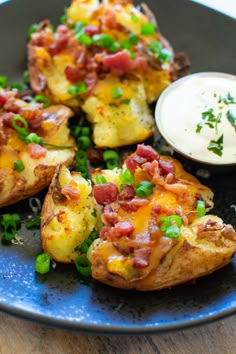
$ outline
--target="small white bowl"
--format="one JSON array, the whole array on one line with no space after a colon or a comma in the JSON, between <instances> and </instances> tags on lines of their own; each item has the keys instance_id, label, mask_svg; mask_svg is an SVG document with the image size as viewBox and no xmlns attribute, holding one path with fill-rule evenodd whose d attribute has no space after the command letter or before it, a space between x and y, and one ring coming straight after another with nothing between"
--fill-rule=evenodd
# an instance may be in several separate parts
<instances>
[{"instance_id":1,"label":"small white bowl","mask_svg":"<svg viewBox=\"0 0 236 354\"><path fill-rule=\"evenodd\" d=\"M170 85L161 95L156 105L155 114L156 123L160 133L171 147L180 154L190 159L199 163L215 166L236 166L236 127L233 126L234 122L232 117L236 116L236 76L224 73L210 72L192 74L178 80ZM231 120L226 117L231 115ZM231 111L230 115L227 111ZM201 131L197 132L198 128Z\"/></svg>"}]
</instances>

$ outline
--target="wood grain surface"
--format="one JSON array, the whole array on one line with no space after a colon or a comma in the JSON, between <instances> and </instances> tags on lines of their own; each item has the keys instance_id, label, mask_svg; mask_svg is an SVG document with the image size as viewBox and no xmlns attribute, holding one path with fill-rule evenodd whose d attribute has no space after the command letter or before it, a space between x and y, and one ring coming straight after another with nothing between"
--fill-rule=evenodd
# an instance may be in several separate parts
<instances>
[{"instance_id":1,"label":"wood grain surface","mask_svg":"<svg viewBox=\"0 0 236 354\"><path fill-rule=\"evenodd\" d=\"M156 353L165 354L236 354L236 316L232 317L206 325L186 330L168 333L164 333L148 336L100 336L86 335L75 332L71 332L50 328L9 316L5 314L0 314L0 354L70 354L74 353L83 354L137 354L141 353L150 354Z\"/></svg>"}]
</instances>

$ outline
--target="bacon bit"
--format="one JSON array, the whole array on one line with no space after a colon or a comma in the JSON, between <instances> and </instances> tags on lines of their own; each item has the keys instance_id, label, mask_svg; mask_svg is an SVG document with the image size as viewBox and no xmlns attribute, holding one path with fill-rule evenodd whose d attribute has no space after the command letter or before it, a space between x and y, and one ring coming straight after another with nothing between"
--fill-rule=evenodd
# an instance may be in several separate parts
<instances>
[{"instance_id":1,"label":"bacon bit","mask_svg":"<svg viewBox=\"0 0 236 354\"><path fill-rule=\"evenodd\" d=\"M110 9L106 9L104 12L104 14L102 20L103 24L110 29L117 29L117 25L115 13Z\"/></svg>"},{"instance_id":2,"label":"bacon bit","mask_svg":"<svg viewBox=\"0 0 236 354\"><path fill-rule=\"evenodd\" d=\"M72 81L71 82L75 83L82 80L83 78L81 74L81 72L79 68L78 67L74 67L67 65L65 69L64 73L68 81Z\"/></svg>"},{"instance_id":3,"label":"bacon bit","mask_svg":"<svg viewBox=\"0 0 236 354\"><path fill-rule=\"evenodd\" d=\"M127 169L128 169L134 174L137 167L138 167L138 163L136 162L132 156L128 156L130 157L127 157L126 161L125 161Z\"/></svg>"},{"instance_id":4,"label":"bacon bit","mask_svg":"<svg viewBox=\"0 0 236 354\"><path fill-rule=\"evenodd\" d=\"M7 100L6 95L2 94L0 94L0 106L3 106L6 102Z\"/></svg>"},{"instance_id":5,"label":"bacon bit","mask_svg":"<svg viewBox=\"0 0 236 354\"><path fill-rule=\"evenodd\" d=\"M54 43L49 46L49 52L51 55L52 56L58 55L68 44L69 40L71 36L72 35L68 32L64 33L58 33L59 36L58 37Z\"/></svg>"},{"instance_id":6,"label":"bacon bit","mask_svg":"<svg viewBox=\"0 0 236 354\"><path fill-rule=\"evenodd\" d=\"M159 161L160 157L159 155L151 146L142 144L138 144L136 152L137 155L146 159L146 161L152 162L151 161L155 160Z\"/></svg>"},{"instance_id":7,"label":"bacon bit","mask_svg":"<svg viewBox=\"0 0 236 354\"><path fill-rule=\"evenodd\" d=\"M98 77L95 71L88 73L86 76L84 81L87 87L87 91L85 95L87 97L91 95L98 81Z\"/></svg>"},{"instance_id":8,"label":"bacon bit","mask_svg":"<svg viewBox=\"0 0 236 354\"><path fill-rule=\"evenodd\" d=\"M149 264L149 257L151 253L151 248L149 247L142 247L140 248L135 248L134 251L134 262L133 264L135 268L144 268L148 266Z\"/></svg>"},{"instance_id":9,"label":"bacon bit","mask_svg":"<svg viewBox=\"0 0 236 354\"><path fill-rule=\"evenodd\" d=\"M117 200L118 198L118 201L129 201L135 197L136 193L134 188L133 185L128 184L124 184L123 186L123 190L119 193Z\"/></svg>"},{"instance_id":10,"label":"bacon bit","mask_svg":"<svg viewBox=\"0 0 236 354\"><path fill-rule=\"evenodd\" d=\"M98 184L93 187L93 194L98 204L102 205L107 204L109 204L115 201L116 200L119 193L117 185L111 182L104 184Z\"/></svg>"},{"instance_id":11,"label":"bacon bit","mask_svg":"<svg viewBox=\"0 0 236 354\"><path fill-rule=\"evenodd\" d=\"M92 149L87 149L86 152L88 160L93 164L97 164L103 161L103 159L102 150L94 149L90 148Z\"/></svg>"},{"instance_id":12,"label":"bacon bit","mask_svg":"<svg viewBox=\"0 0 236 354\"><path fill-rule=\"evenodd\" d=\"M46 156L47 152L47 151L48 150L43 147L39 145L34 143L31 143L27 145L28 150L31 158L38 159L39 159Z\"/></svg>"},{"instance_id":13,"label":"bacon bit","mask_svg":"<svg viewBox=\"0 0 236 354\"><path fill-rule=\"evenodd\" d=\"M100 27L92 25L89 25L85 27L85 32L88 36L92 37L94 35L101 33L101 31Z\"/></svg>"},{"instance_id":14,"label":"bacon bit","mask_svg":"<svg viewBox=\"0 0 236 354\"><path fill-rule=\"evenodd\" d=\"M3 113L0 118L1 118L1 119L3 126L10 128L13 128L12 124L12 120L15 114L10 112L6 112L8 113Z\"/></svg>"},{"instance_id":15,"label":"bacon bit","mask_svg":"<svg viewBox=\"0 0 236 354\"><path fill-rule=\"evenodd\" d=\"M100 231L100 238L104 240L114 241L118 238L120 238L124 236L127 237L129 237L134 229L134 225L132 223L128 222L119 222L112 226L104 226Z\"/></svg>"},{"instance_id":16,"label":"bacon bit","mask_svg":"<svg viewBox=\"0 0 236 354\"><path fill-rule=\"evenodd\" d=\"M123 210L124 209L127 212L133 212L137 211L140 207L146 206L149 202L149 200L148 199L134 198L131 200L127 201L119 201L119 204Z\"/></svg>"},{"instance_id":17,"label":"bacon bit","mask_svg":"<svg viewBox=\"0 0 236 354\"><path fill-rule=\"evenodd\" d=\"M46 46L47 42L46 38L44 33L42 33L36 32L38 33L34 33L31 38L32 38L31 41L34 46L42 47Z\"/></svg>"},{"instance_id":18,"label":"bacon bit","mask_svg":"<svg viewBox=\"0 0 236 354\"><path fill-rule=\"evenodd\" d=\"M69 186L64 186L61 190L61 194L65 196L66 198L75 203L75 202L79 202L80 198L80 193L76 188Z\"/></svg>"},{"instance_id":19,"label":"bacon bit","mask_svg":"<svg viewBox=\"0 0 236 354\"><path fill-rule=\"evenodd\" d=\"M157 172L157 170L159 175L159 165L158 161L155 160L151 162L147 162L142 165L142 169L143 171L148 173L150 176L154 176Z\"/></svg>"},{"instance_id":20,"label":"bacon bit","mask_svg":"<svg viewBox=\"0 0 236 354\"><path fill-rule=\"evenodd\" d=\"M119 76L130 71L131 71L132 65L132 61L131 61L129 53L125 51L121 51L114 54L105 55L102 60L103 64L106 67L104 68L109 68L112 73Z\"/></svg>"},{"instance_id":21,"label":"bacon bit","mask_svg":"<svg viewBox=\"0 0 236 354\"><path fill-rule=\"evenodd\" d=\"M118 214L111 208L112 207L108 205L104 207L103 214L103 220L105 223L110 225L113 226L118 222Z\"/></svg>"},{"instance_id":22,"label":"bacon bit","mask_svg":"<svg viewBox=\"0 0 236 354\"><path fill-rule=\"evenodd\" d=\"M136 55L136 56L132 61L132 71L138 70L141 69L143 71L148 71L146 70L150 67L149 66L147 58L141 55Z\"/></svg>"},{"instance_id":23,"label":"bacon bit","mask_svg":"<svg viewBox=\"0 0 236 354\"><path fill-rule=\"evenodd\" d=\"M170 173L175 174L175 167L171 162L160 159L159 161L159 165L161 170L161 175L166 175Z\"/></svg>"}]
</instances>

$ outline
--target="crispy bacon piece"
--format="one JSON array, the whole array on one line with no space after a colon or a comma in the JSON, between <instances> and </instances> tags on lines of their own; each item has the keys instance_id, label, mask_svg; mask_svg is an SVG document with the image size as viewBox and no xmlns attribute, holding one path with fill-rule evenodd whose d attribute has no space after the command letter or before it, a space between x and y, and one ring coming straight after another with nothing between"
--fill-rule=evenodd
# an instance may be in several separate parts
<instances>
[{"instance_id":1,"label":"crispy bacon piece","mask_svg":"<svg viewBox=\"0 0 236 354\"><path fill-rule=\"evenodd\" d=\"M104 240L114 241L122 237L129 237L134 229L134 225L132 223L125 221L123 222L118 222L113 226L104 226L100 231L100 238Z\"/></svg>"},{"instance_id":2,"label":"crispy bacon piece","mask_svg":"<svg viewBox=\"0 0 236 354\"><path fill-rule=\"evenodd\" d=\"M142 247L140 248L135 248L134 251L134 262L133 264L135 268L144 268L148 266L149 262L149 257L151 253L151 248L149 247Z\"/></svg>"},{"instance_id":3,"label":"crispy bacon piece","mask_svg":"<svg viewBox=\"0 0 236 354\"><path fill-rule=\"evenodd\" d=\"M175 168L173 164L172 164L168 161L167 161L160 159L159 162L159 164L161 175L168 175L170 173L175 174Z\"/></svg>"},{"instance_id":4,"label":"crispy bacon piece","mask_svg":"<svg viewBox=\"0 0 236 354\"><path fill-rule=\"evenodd\" d=\"M138 144L136 152L137 155L143 158L147 161L158 160L160 159L159 154L150 146L142 144Z\"/></svg>"},{"instance_id":5,"label":"crispy bacon piece","mask_svg":"<svg viewBox=\"0 0 236 354\"><path fill-rule=\"evenodd\" d=\"M109 68L113 74L114 73L116 75L121 75L130 71L132 67L132 61L131 61L129 53L125 51L121 51L114 54L105 55L102 60L103 64L106 67L104 68Z\"/></svg>"},{"instance_id":6,"label":"crispy bacon piece","mask_svg":"<svg viewBox=\"0 0 236 354\"><path fill-rule=\"evenodd\" d=\"M70 186L64 186L61 190L61 194L65 196L66 196L66 198L75 203L79 202L80 196L80 194L78 190L77 189Z\"/></svg>"},{"instance_id":7,"label":"crispy bacon piece","mask_svg":"<svg viewBox=\"0 0 236 354\"><path fill-rule=\"evenodd\" d=\"M73 67L69 65L67 65L64 72L67 79L68 80L74 83L75 83L82 80L83 79L83 75L81 74L81 70L77 67Z\"/></svg>"},{"instance_id":8,"label":"crispy bacon piece","mask_svg":"<svg viewBox=\"0 0 236 354\"><path fill-rule=\"evenodd\" d=\"M31 157L35 159L39 159L46 156L47 152L47 150L43 147L39 145L34 143L31 143L27 145L30 156Z\"/></svg>"},{"instance_id":9,"label":"crispy bacon piece","mask_svg":"<svg viewBox=\"0 0 236 354\"><path fill-rule=\"evenodd\" d=\"M102 205L109 204L115 201L116 200L119 193L117 185L111 182L104 184L98 184L93 187L93 194L98 204Z\"/></svg>"}]
</instances>

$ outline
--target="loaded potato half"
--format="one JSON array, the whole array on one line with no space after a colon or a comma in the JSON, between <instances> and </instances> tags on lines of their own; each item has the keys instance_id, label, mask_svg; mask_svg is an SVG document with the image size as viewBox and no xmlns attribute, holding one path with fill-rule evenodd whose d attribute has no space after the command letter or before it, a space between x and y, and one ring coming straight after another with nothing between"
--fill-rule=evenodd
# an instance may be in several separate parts
<instances>
[{"instance_id":1,"label":"loaded potato half","mask_svg":"<svg viewBox=\"0 0 236 354\"><path fill-rule=\"evenodd\" d=\"M42 104L36 103L32 97L30 102L20 98L16 91L5 90L1 89L0 92L0 194L0 207L15 203L21 200L31 196L47 187L50 183L57 165L61 163L69 165L73 159L74 153L74 141L69 135L69 130L67 126L68 120L73 114L70 109L62 105L54 105L47 108L43 108Z\"/></svg>"}]
</instances>

